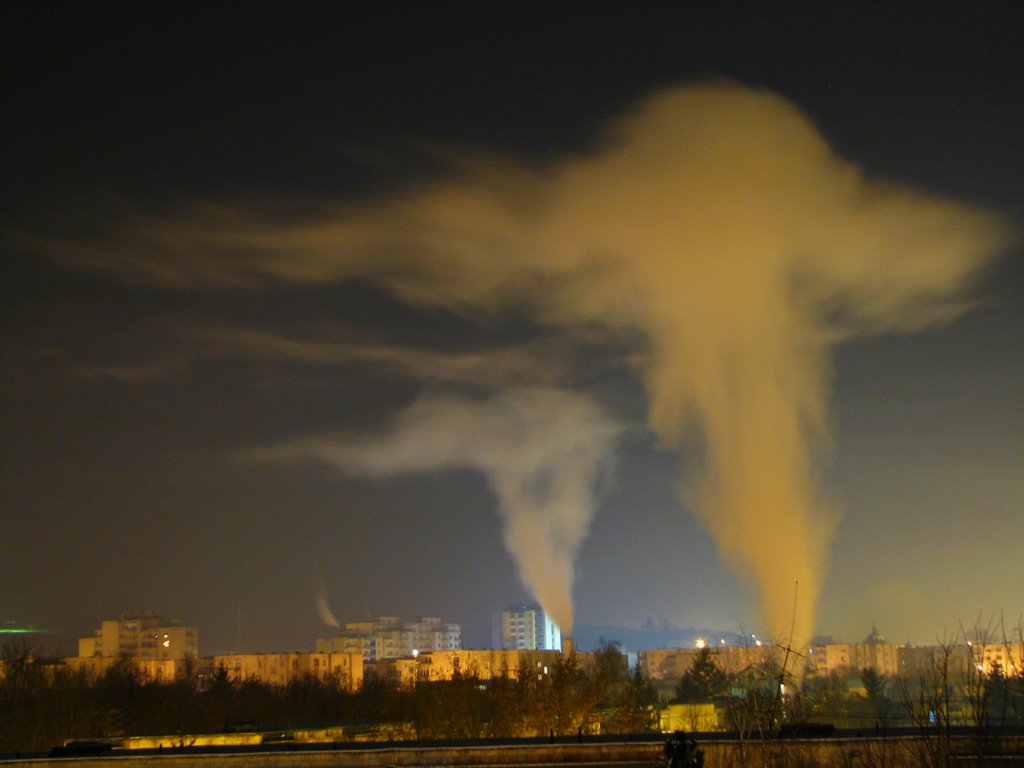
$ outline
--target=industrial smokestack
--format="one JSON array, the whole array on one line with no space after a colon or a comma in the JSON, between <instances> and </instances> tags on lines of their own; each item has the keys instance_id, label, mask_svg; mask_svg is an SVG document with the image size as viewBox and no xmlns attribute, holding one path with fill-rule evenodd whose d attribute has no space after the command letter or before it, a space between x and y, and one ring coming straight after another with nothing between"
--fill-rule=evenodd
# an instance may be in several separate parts
<instances>
[{"instance_id":1,"label":"industrial smokestack","mask_svg":"<svg viewBox=\"0 0 1024 768\"><path fill-rule=\"evenodd\" d=\"M575 652L575 648L574 639L565 636L562 640L562 654L567 657L572 656Z\"/></svg>"}]
</instances>

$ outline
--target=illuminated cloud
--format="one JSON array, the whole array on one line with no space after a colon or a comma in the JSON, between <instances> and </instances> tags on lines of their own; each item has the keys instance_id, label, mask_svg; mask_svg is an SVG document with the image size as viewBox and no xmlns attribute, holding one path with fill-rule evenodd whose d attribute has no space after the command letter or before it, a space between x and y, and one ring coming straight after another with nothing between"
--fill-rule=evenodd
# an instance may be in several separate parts
<instances>
[{"instance_id":1,"label":"illuminated cloud","mask_svg":"<svg viewBox=\"0 0 1024 768\"><path fill-rule=\"evenodd\" d=\"M983 210L868 177L835 155L807 118L776 94L724 82L656 92L611 125L598 148L539 171L474 156L457 163L452 177L360 204L325 203L301 219L275 219L243 205L193 204L165 217L127 217L107 236L92 242L35 242L38 248L68 262L177 286L256 285L264 282L363 279L384 287L406 302L485 312L508 306L532 306L540 323L568 329L598 326L643 337L639 369L649 396L648 422L666 447L685 450L695 468L680 485L681 498L694 508L726 559L754 585L769 631L783 637L790 625L795 582L800 583L795 622L799 638L811 633L836 519L816 487L815 442L826 434L831 348L856 335L910 331L952 318L968 304L963 290L1009 239L1002 222Z\"/></svg>"},{"instance_id":2,"label":"illuminated cloud","mask_svg":"<svg viewBox=\"0 0 1024 768\"><path fill-rule=\"evenodd\" d=\"M73 365L74 374L86 378L104 378L131 383L151 381L179 375L204 361L232 359L274 364L292 364L317 368L353 365L427 382L495 389L521 384L553 384L571 377L566 358L571 354L570 338L556 336L503 347L456 351L444 351L381 343L363 338L350 341L327 340L291 336L262 329L224 326L201 326L184 323L181 328L163 332L164 349L136 362L78 362Z\"/></svg>"},{"instance_id":3,"label":"illuminated cloud","mask_svg":"<svg viewBox=\"0 0 1024 768\"><path fill-rule=\"evenodd\" d=\"M317 459L348 473L379 477L468 466L484 473L497 499L504 524L504 543L517 565L521 579L564 632L571 633L573 623L572 592L575 554L587 533L596 508L600 483L610 469L614 445L621 429L590 396L550 388L514 388L483 401L448 398L423 398L401 413L386 434L359 439L305 438L245 454L245 459L269 461Z\"/></svg>"},{"instance_id":4,"label":"illuminated cloud","mask_svg":"<svg viewBox=\"0 0 1024 768\"><path fill-rule=\"evenodd\" d=\"M235 356L320 366L350 364L374 367L420 380L495 388L520 383L552 383L566 376L565 368L555 356L556 341L470 351L447 352L368 342L340 342L297 339L265 331L233 328L218 328L208 330L208 338L217 350L226 357Z\"/></svg>"}]
</instances>

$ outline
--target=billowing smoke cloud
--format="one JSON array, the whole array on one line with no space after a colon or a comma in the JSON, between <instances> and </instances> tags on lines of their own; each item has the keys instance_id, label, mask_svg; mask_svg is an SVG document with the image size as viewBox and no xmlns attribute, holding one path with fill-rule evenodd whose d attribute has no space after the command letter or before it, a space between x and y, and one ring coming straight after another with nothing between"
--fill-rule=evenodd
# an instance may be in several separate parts
<instances>
[{"instance_id":1,"label":"billowing smoke cloud","mask_svg":"<svg viewBox=\"0 0 1024 768\"><path fill-rule=\"evenodd\" d=\"M545 388L513 388L484 401L444 398L423 398L401 413L386 434L357 441L319 438L299 440L249 454L250 458L269 460L312 458L327 462L346 472L378 477L456 467L474 467L485 474L497 498L504 523L504 544L515 560L522 581L564 632L572 632L573 618L571 595L574 573L574 557L589 528L596 506L596 496L609 465L620 428L592 398L564 390Z\"/></svg>"},{"instance_id":2,"label":"billowing smoke cloud","mask_svg":"<svg viewBox=\"0 0 1024 768\"><path fill-rule=\"evenodd\" d=\"M981 210L867 177L834 154L813 126L793 105L777 95L726 83L657 92L612 125L598 149L540 172L474 156L460 162L455 179L421 186L363 206L326 205L303 221L270 222L241 206L196 205L171 218L127 221L113 238L92 245L38 244L69 260L175 284L337 280L358 277L382 284L406 301L485 311L507 304L532 305L543 323L569 328L593 325L636 333L647 342L639 369L649 393L649 424L668 448L699 449L702 465L679 486L727 560L755 586L769 631L785 636L790 624L795 581L801 584L795 622L798 637L810 634L836 517L819 498L814 471L814 446L826 432L831 348L853 335L911 331L952 317L964 308L963 289L1008 238L1001 221ZM433 453L396 438L382 450L365 449L363 467L384 466L389 450L428 469ZM476 455L475 434L441 439L452 458ZM420 427L424 443L439 440Z\"/></svg>"}]
</instances>

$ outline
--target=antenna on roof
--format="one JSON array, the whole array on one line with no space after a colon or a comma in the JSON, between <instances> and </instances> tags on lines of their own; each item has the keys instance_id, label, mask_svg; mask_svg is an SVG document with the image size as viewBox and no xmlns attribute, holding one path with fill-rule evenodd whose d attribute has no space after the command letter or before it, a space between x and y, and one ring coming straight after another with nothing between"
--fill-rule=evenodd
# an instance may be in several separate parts
<instances>
[{"instance_id":1,"label":"antenna on roof","mask_svg":"<svg viewBox=\"0 0 1024 768\"><path fill-rule=\"evenodd\" d=\"M768 726L770 731L775 728L775 721L781 707L787 670L790 656L804 657L792 648L795 630L795 616L797 607L799 580L794 583L794 596L789 637L785 646L779 646L784 652L783 661L779 673L778 684L773 701L772 710Z\"/></svg>"}]
</instances>

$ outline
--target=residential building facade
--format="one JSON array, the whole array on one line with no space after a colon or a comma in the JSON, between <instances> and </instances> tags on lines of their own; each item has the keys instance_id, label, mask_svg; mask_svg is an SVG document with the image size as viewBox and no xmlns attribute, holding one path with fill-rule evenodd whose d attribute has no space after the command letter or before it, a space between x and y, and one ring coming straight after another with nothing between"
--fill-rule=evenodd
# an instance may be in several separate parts
<instances>
[{"instance_id":1,"label":"residential building facade","mask_svg":"<svg viewBox=\"0 0 1024 768\"><path fill-rule=\"evenodd\" d=\"M362 684L364 675L363 657L360 652L345 653L315 652L292 652L288 653L251 653L218 655L213 657L213 669L215 676L222 667L226 672L229 679L236 683L253 680L270 685L286 685L294 681L311 676L322 681L335 680L345 689L355 690Z\"/></svg>"},{"instance_id":2,"label":"residential building facade","mask_svg":"<svg viewBox=\"0 0 1024 768\"><path fill-rule=\"evenodd\" d=\"M493 644L496 649L511 650L539 650L562 651L562 639L559 627L540 607L527 605L509 605L502 613L493 615Z\"/></svg>"},{"instance_id":3,"label":"residential building facade","mask_svg":"<svg viewBox=\"0 0 1024 768\"><path fill-rule=\"evenodd\" d=\"M331 653L360 653L366 662L411 656L415 654L437 651L455 651L463 648L460 624L447 623L436 617L422 617L412 621L403 621L397 616L379 616L364 621L347 623L337 636L316 640L316 651Z\"/></svg>"},{"instance_id":4,"label":"residential building facade","mask_svg":"<svg viewBox=\"0 0 1024 768\"><path fill-rule=\"evenodd\" d=\"M562 653L558 651L530 650L501 650L486 649L480 650L442 651L418 654L411 657L380 660L366 666L366 674L395 685L408 686L421 682L433 682L449 680L459 674L476 676L481 680L506 677L511 680L516 680L523 674L534 674L541 677L550 673Z\"/></svg>"},{"instance_id":5,"label":"residential building facade","mask_svg":"<svg viewBox=\"0 0 1024 768\"><path fill-rule=\"evenodd\" d=\"M144 612L137 614L123 614L119 619L103 621L92 636L79 639L79 657L128 658L136 660L179 660L198 657L198 628L183 626L175 619L169 620L153 612Z\"/></svg>"},{"instance_id":6,"label":"residential building facade","mask_svg":"<svg viewBox=\"0 0 1024 768\"><path fill-rule=\"evenodd\" d=\"M645 677L653 681L678 681L690 668L701 650L694 648L643 649L637 652L637 663ZM767 645L752 645L748 646L721 646L712 648L711 653L716 663L728 674L736 674L754 665L764 663L770 659L777 649Z\"/></svg>"},{"instance_id":7,"label":"residential building facade","mask_svg":"<svg viewBox=\"0 0 1024 768\"><path fill-rule=\"evenodd\" d=\"M806 668L809 673L820 676L852 673L857 674L864 669L872 669L884 676L897 676L900 672L900 646L887 642L874 626L871 632L862 643L814 643L808 650L806 658Z\"/></svg>"}]
</instances>

